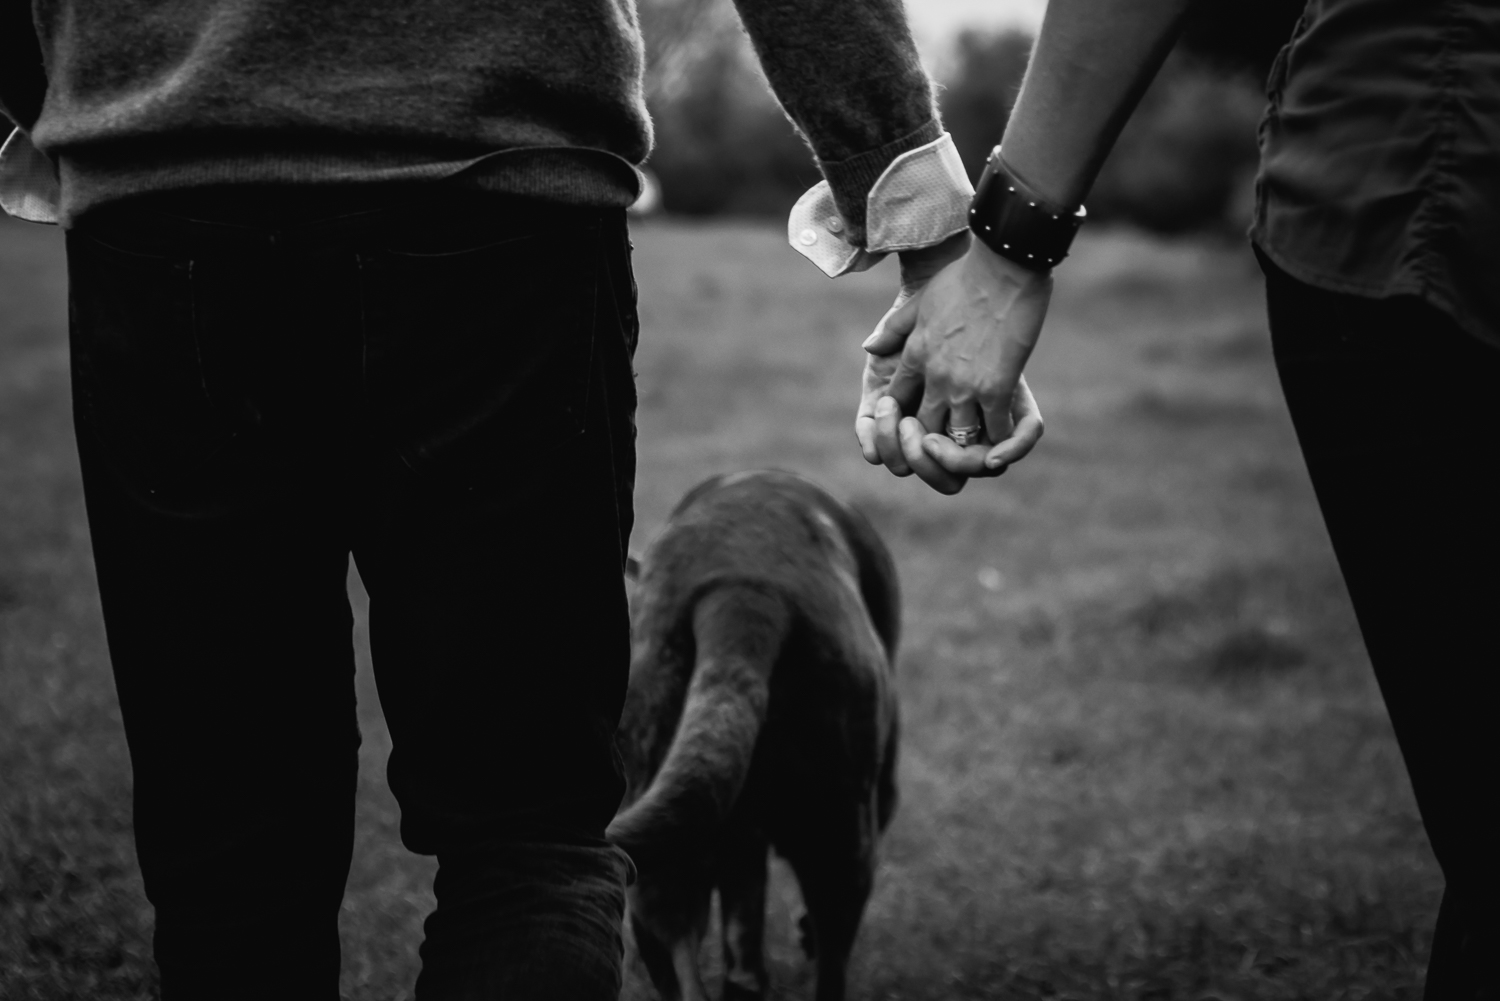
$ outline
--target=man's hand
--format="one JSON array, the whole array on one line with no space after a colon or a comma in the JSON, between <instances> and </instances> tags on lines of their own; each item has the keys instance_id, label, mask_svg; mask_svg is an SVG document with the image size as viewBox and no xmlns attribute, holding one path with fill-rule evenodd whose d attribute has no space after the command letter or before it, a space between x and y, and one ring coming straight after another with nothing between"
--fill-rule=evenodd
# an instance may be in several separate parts
<instances>
[{"instance_id":1,"label":"man's hand","mask_svg":"<svg viewBox=\"0 0 1500 1001\"><path fill-rule=\"evenodd\" d=\"M938 255L914 260L910 281L904 253L902 293L865 344L867 358L862 396L856 419L856 433L867 462L886 465L898 477L915 473L940 493L956 493L971 476L997 476L1029 452L1043 432L1040 412L1021 374L1037 339L1051 294L1052 280L1000 257L976 240L953 266L931 267ZM986 429L980 444L961 447L946 435L948 427L981 425Z\"/></svg>"}]
</instances>

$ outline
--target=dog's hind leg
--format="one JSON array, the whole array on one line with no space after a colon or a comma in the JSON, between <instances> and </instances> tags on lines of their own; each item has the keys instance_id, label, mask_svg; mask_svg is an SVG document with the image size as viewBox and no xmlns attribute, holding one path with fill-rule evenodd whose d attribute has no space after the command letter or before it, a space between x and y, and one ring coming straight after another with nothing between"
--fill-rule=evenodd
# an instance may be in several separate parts
<instances>
[{"instance_id":1,"label":"dog's hind leg","mask_svg":"<svg viewBox=\"0 0 1500 1001\"><path fill-rule=\"evenodd\" d=\"M657 991L664 1001L707 1001L708 997L698 966L698 956L703 934L701 925L675 941L669 943L662 941L644 922L632 917L632 931L638 952Z\"/></svg>"},{"instance_id":2,"label":"dog's hind leg","mask_svg":"<svg viewBox=\"0 0 1500 1001\"><path fill-rule=\"evenodd\" d=\"M763 949L766 900L768 840L761 831L736 831L721 848L718 874L724 963L723 1001L748 1001L765 997L768 985Z\"/></svg>"},{"instance_id":3,"label":"dog's hind leg","mask_svg":"<svg viewBox=\"0 0 1500 1001\"><path fill-rule=\"evenodd\" d=\"M705 905L702 921L694 928L693 932L674 943L672 947L672 962L681 988L683 1001L708 1001L708 995L699 970L699 954L704 931L707 923L707 909Z\"/></svg>"},{"instance_id":4,"label":"dog's hind leg","mask_svg":"<svg viewBox=\"0 0 1500 1001\"><path fill-rule=\"evenodd\" d=\"M874 857L874 817L865 815L860 824L830 824L822 830L829 835L789 859L796 874L813 927L816 950L817 978L816 1001L844 1001L847 964L873 881ZM836 834L828 828L846 828L852 826L865 827L863 835L851 832Z\"/></svg>"},{"instance_id":5,"label":"dog's hind leg","mask_svg":"<svg viewBox=\"0 0 1500 1001\"><path fill-rule=\"evenodd\" d=\"M660 940L653 929L637 914L632 912L630 916L631 931L637 953L659 995L667 1001L675 1001L682 993L672 961L671 950L668 944Z\"/></svg>"},{"instance_id":6,"label":"dog's hind leg","mask_svg":"<svg viewBox=\"0 0 1500 1001\"><path fill-rule=\"evenodd\" d=\"M698 966L699 949L707 927L712 887L705 874L698 872L654 873L649 875L643 870L629 897L631 928L637 950L657 991L665 1001L708 1001Z\"/></svg>"}]
</instances>

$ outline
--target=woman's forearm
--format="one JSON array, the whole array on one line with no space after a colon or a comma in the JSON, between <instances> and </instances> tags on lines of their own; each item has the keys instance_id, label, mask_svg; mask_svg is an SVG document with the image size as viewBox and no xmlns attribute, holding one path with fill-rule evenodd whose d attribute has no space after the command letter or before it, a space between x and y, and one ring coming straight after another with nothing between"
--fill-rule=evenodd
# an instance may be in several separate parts
<instances>
[{"instance_id":1,"label":"woman's forearm","mask_svg":"<svg viewBox=\"0 0 1500 1001\"><path fill-rule=\"evenodd\" d=\"M1063 205L1082 203L1112 145L1171 48L1194 0L1050 0L1034 52L1002 141L1005 160L1015 173L1048 201Z\"/></svg>"}]
</instances>

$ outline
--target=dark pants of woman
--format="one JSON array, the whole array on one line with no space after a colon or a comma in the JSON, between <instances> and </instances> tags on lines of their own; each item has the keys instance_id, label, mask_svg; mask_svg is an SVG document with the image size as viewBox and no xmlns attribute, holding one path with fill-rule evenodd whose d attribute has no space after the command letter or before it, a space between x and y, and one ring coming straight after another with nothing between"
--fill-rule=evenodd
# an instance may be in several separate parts
<instances>
[{"instance_id":1,"label":"dark pants of woman","mask_svg":"<svg viewBox=\"0 0 1500 1001\"><path fill-rule=\"evenodd\" d=\"M338 998L340 908L351 861L358 744L347 568L352 553L369 593L373 667L394 746L387 768L407 848L438 857L437 907L427 921L418 999L614 998L619 990L625 857L602 839L624 789L612 741L627 684L628 624L622 577L633 481L635 301L623 212L573 209L440 188L347 192L220 190L138 200L85 217L68 235L75 416L92 538L115 678L133 765L137 852L156 917L155 950L164 998Z\"/></svg>"},{"instance_id":2,"label":"dark pants of woman","mask_svg":"<svg viewBox=\"0 0 1500 1001\"><path fill-rule=\"evenodd\" d=\"M1500 934L1500 643L1500 351L1461 331L1447 315L1413 296L1379 300L1329 292L1298 282L1262 256L1276 362L1302 450L1446 887L1437 921L1426 990L1429 1001L1500 998Z\"/></svg>"}]
</instances>

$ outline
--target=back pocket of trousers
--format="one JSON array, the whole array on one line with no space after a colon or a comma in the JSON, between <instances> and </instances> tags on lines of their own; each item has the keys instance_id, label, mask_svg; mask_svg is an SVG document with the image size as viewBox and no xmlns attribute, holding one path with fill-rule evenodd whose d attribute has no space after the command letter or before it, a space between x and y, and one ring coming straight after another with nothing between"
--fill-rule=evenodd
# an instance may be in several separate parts
<instances>
[{"instance_id":1,"label":"back pocket of trousers","mask_svg":"<svg viewBox=\"0 0 1500 1001\"><path fill-rule=\"evenodd\" d=\"M134 254L75 231L69 235L70 321L75 407L80 434L90 436L130 488L165 503L198 493L205 470L234 436L232 423L215 405L206 382L196 325L192 260Z\"/></svg>"},{"instance_id":2,"label":"back pocket of trousers","mask_svg":"<svg viewBox=\"0 0 1500 1001\"><path fill-rule=\"evenodd\" d=\"M598 233L573 228L562 232L520 236L450 253L410 253L387 249L360 256L365 336L365 384L384 432L411 468L464 466L498 457L539 434L553 441L581 434L586 414L599 270Z\"/></svg>"}]
</instances>

